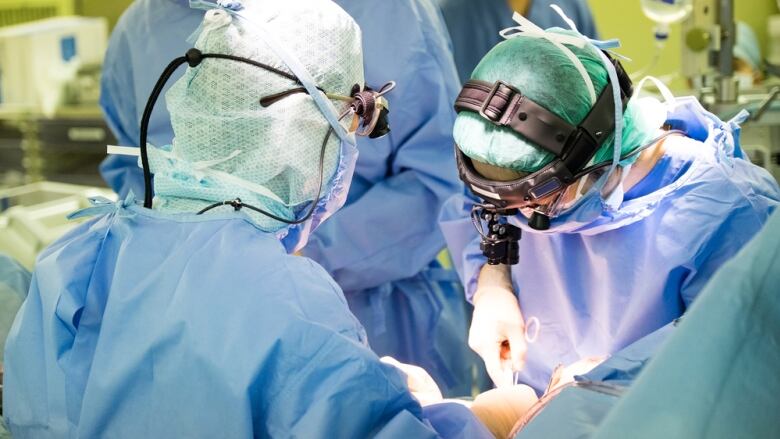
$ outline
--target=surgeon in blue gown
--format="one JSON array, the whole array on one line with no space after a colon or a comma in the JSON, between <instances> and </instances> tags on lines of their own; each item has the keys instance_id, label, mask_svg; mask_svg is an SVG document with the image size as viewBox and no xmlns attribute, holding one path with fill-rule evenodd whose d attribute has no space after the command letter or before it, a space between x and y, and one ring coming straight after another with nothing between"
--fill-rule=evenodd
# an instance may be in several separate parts
<instances>
[{"instance_id":1,"label":"surgeon in blue gown","mask_svg":"<svg viewBox=\"0 0 780 439\"><path fill-rule=\"evenodd\" d=\"M148 163L156 178L153 208L142 207L132 194L117 202L100 199L71 217L92 217L44 250L38 258L29 293L13 325L6 350L5 420L15 438L115 438L384 437L389 438L490 437L467 408L454 404L438 404L424 410L409 390L401 369L381 361L367 346L365 334L333 279L313 260L291 254L305 245L311 231L344 205L357 155L352 127L348 101L353 86L363 82L359 29L349 15L328 0L286 3L256 0L208 10L194 46L205 54L221 54L224 58L187 57L190 67L165 95L176 138L171 145L148 145ZM265 105L262 98L302 87L306 89Z\"/></svg>"},{"instance_id":2,"label":"surgeon in blue gown","mask_svg":"<svg viewBox=\"0 0 780 439\"><path fill-rule=\"evenodd\" d=\"M27 295L29 289L31 278L31 273L17 261L13 258L0 252L0 349L4 347L6 338L16 314L23 301ZM0 352L0 365L2 364L3 352Z\"/></svg>"},{"instance_id":3,"label":"surgeon in blue gown","mask_svg":"<svg viewBox=\"0 0 780 439\"><path fill-rule=\"evenodd\" d=\"M501 40L499 31L516 25L512 20L513 10L522 14L542 28L555 27L566 27L564 20L549 6L558 5L575 22L580 32L587 36L597 37L596 25L586 0L441 0L437 0L440 7L452 41L454 57L459 76L462 83L466 81L483 56Z\"/></svg>"},{"instance_id":4,"label":"surgeon in blue gown","mask_svg":"<svg viewBox=\"0 0 780 439\"><path fill-rule=\"evenodd\" d=\"M694 97L676 98L665 90L666 102L643 96L639 85L623 111L613 115L622 125L621 142L608 138L590 159L592 165L617 162L613 172L591 174L563 189L553 207L540 198L505 220L522 230L518 264L489 266L480 248L481 238L472 221L471 210L477 200L471 192L451 199L442 211L442 228L475 309L468 343L484 358L489 373L496 382L507 376L543 392L557 364L570 365L588 357L607 357L683 315L715 272L759 231L780 201L780 190L769 172L748 162L739 144L740 126L746 114L724 122L704 109ZM592 107L589 91L599 95L608 85L610 62L605 62L597 48L570 30L541 30L523 22L521 31L534 30L527 36L511 36L488 53L472 75L472 79L508 82L526 97L573 124L580 124ZM480 166L483 177L497 181L516 180L535 173L554 160L554 155L508 127L494 125L475 112L463 111L457 117L454 133L459 150ZM533 209L551 213L549 227L541 230L528 225Z\"/></svg>"},{"instance_id":5,"label":"surgeon in blue gown","mask_svg":"<svg viewBox=\"0 0 780 439\"><path fill-rule=\"evenodd\" d=\"M337 0L338 4L357 20L363 32L366 83L376 86L392 79L399 85L389 96L391 135L373 142L358 140L359 157L346 208L317 230L302 253L318 262L334 277L344 291L351 308L367 330L370 344L379 355L390 355L404 362L419 364L431 373L447 397L472 394L471 370L479 365L478 358L466 346L469 309L454 271L443 267L435 258L445 245L435 219L444 201L461 187L456 175L452 153L453 102L458 91L458 80L441 16L430 0L404 0L396 3L379 0ZM112 35L104 67L101 102L108 123L122 145L138 145L138 123L149 90L168 61L190 48L186 40L197 26L203 12L189 7L188 0L138 0L124 13ZM141 173L134 158L112 156L105 160L100 168L105 181L123 197L131 190L141 194ZM152 118L149 137L153 144L169 143L173 133L162 101Z\"/></svg>"}]
</instances>

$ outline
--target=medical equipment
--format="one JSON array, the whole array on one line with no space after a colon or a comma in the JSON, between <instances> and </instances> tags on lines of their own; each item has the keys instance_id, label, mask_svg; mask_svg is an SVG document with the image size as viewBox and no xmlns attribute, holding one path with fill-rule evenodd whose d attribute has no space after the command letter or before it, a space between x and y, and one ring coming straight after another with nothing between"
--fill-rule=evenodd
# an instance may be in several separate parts
<instances>
[{"instance_id":1,"label":"medical equipment","mask_svg":"<svg viewBox=\"0 0 780 439\"><path fill-rule=\"evenodd\" d=\"M89 206L89 197L102 196L110 199L115 197L111 191L92 187L50 182L39 182L10 189L0 190L0 252L4 252L15 258L28 269L32 269L39 252L79 223L79 221L69 221L66 216L75 210Z\"/></svg>"},{"instance_id":2,"label":"medical equipment","mask_svg":"<svg viewBox=\"0 0 780 439\"><path fill-rule=\"evenodd\" d=\"M687 17L690 13L692 9L692 0L641 0L641 7L645 15L650 19L656 23L653 33L655 41L655 52L651 60L648 65L636 72L632 73L632 79L640 79L653 70L660 59L669 37L671 25L678 23Z\"/></svg>"},{"instance_id":3,"label":"medical equipment","mask_svg":"<svg viewBox=\"0 0 780 439\"><path fill-rule=\"evenodd\" d=\"M641 7L646 16L658 24L654 31L655 35L657 41L666 41L668 37L670 25L680 22L688 16L692 9L692 0L641 0Z\"/></svg>"},{"instance_id":4,"label":"medical equipment","mask_svg":"<svg viewBox=\"0 0 780 439\"><path fill-rule=\"evenodd\" d=\"M99 109L95 104L81 106L60 106L52 117L47 117L40 113L23 111L0 111L0 154L3 158L0 162L0 188L8 188L41 181L48 181L90 186L103 186L104 184L97 171L97 167L105 156L104 144L115 142L114 138L103 119Z\"/></svg>"},{"instance_id":5,"label":"medical equipment","mask_svg":"<svg viewBox=\"0 0 780 439\"><path fill-rule=\"evenodd\" d=\"M743 123L741 135L747 151L753 158L761 160L764 167L771 172L776 179L780 180L780 141L780 116L773 106L780 94L780 88L770 86L739 90L739 75L735 74L734 63L734 51L737 34L737 27L734 17L734 0L693 0L689 2L673 2L682 8L684 3L690 3L689 12L682 22L682 75L689 80L692 87L699 92L697 96L704 106L724 120L729 119L746 107L752 116ZM780 45L772 43L780 32L780 17L769 17L770 52L766 58L770 65L780 60ZM659 0L654 3L661 3L667 0Z\"/></svg>"},{"instance_id":6,"label":"medical equipment","mask_svg":"<svg viewBox=\"0 0 780 439\"><path fill-rule=\"evenodd\" d=\"M95 168L103 155L101 145L112 141L98 108L100 70L107 42L107 21L103 18L69 16L38 20L0 28L0 127L0 149L5 158L0 165L0 186L11 187L44 180L58 181L92 186L101 184ZM22 17L38 17L43 10L16 14L17 8L1 11L13 11L5 18L10 21L24 21ZM48 12L59 12L56 8Z\"/></svg>"},{"instance_id":7,"label":"medical equipment","mask_svg":"<svg viewBox=\"0 0 780 439\"><path fill-rule=\"evenodd\" d=\"M53 18L21 24L0 29L0 108L6 110L39 112L51 117L59 106L97 102L99 91L99 73L107 43L108 27L106 18L69 16Z\"/></svg>"},{"instance_id":8,"label":"medical equipment","mask_svg":"<svg viewBox=\"0 0 780 439\"><path fill-rule=\"evenodd\" d=\"M741 136L743 148L753 162L769 171L777 181L780 181L780 110L777 106L776 101L780 92L780 88L776 86L767 89L752 89L742 93L736 103L719 105L710 104L717 113L727 117L744 108L751 112L751 117L744 122L742 126Z\"/></svg>"},{"instance_id":9,"label":"medical equipment","mask_svg":"<svg viewBox=\"0 0 780 439\"><path fill-rule=\"evenodd\" d=\"M496 182L481 177L468 157L456 148L461 177L477 195L487 200L499 208L519 208L537 204L537 201L559 192L566 186L574 182L598 149L614 130L614 101L611 87L606 87L586 118L577 126L573 126L523 95L522 91L500 80L492 84L477 80L470 80L465 85L454 106L458 112L468 111L476 113L496 126L507 127L557 156L554 161L535 173L511 182ZM630 81L624 73L621 83L621 99L625 105L633 92ZM615 61L616 69L622 72L619 62Z\"/></svg>"},{"instance_id":10,"label":"medical equipment","mask_svg":"<svg viewBox=\"0 0 780 439\"><path fill-rule=\"evenodd\" d=\"M705 88L707 94L711 94L717 103L735 102L737 98L737 83L734 77L733 50L736 38L736 25L734 19L734 0L693 0L690 15L682 22L682 32L684 40L682 58L682 71L684 76L690 79L696 88Z\"/></svg>"},{"instance_id":11,"label":"medical equipment","mask_svg":"<svg viewBox=\"0 0 780 439\"><path fill-rule=\"evenodd\" d=\"M78 11L83 2L76 0L5 0L0 3L0 28L54 17L71 15Z\"/></svg>"}]
</instances>

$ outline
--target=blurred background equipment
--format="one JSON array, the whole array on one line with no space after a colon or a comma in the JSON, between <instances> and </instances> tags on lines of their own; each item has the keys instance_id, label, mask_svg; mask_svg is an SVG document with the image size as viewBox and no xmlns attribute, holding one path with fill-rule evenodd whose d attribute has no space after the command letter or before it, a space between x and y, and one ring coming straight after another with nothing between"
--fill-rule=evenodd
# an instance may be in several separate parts
<instances>
[{"instance_id":1,"label":"blurred background equipment","mask_svg":"<svg viewBox=\"0 0 780 439\"><path fill-rule=\"evenodd\" d=\"M769 170L780 181L780 106L777 102L780 91L779 69L774 68L772 60L780 58L777 40L780 36L780 15L763 16L769 41L763 44L770 56L764 58L758 30L739 18L737 12L735 0L641 0L642 13L655 24L656 54L648 67L639 71L636 77L646 74L657 74L658 61L671 55L664 49L672 24L681 23L669 40L678 40L680 45L680 63L675 73L665 77L667 83L675 87L678 95L693 94L711 111L726 121L743 109L747 109L752 115L742 125L742 146L753 162ZM777 12L774 2L765 1L773 12ZM757 0L752 6L760 10L763 5ZM677 78L684 80L681 85Z\"/></svg>"},{"instance_id":2,"label":"blurred background equipment","mask_svg":"<svg viewBox=\"0 0 780 439\"><path fill-rule=\"evenodd\" d=\"M51 18L0 28L0 107L5 112L36 112L48 117L53 117L57 107L96 104L98 100L100 69L107 44L108 28L106 19L70 16Z\"/></svg>"},{"instance_id":3,"label":"blurred background equipment","mask_svg":"<svg viewBox=\"0 0 780 439\"><path fill-rule=\"evenodd\" d=\"M679 23L690 15L693 6L691 0L641 0L640 2L643 14L655 23L653 30L655 45L652 60L643 68L634 72L631 76L633 80L637 81L650 72L655 68L660 60L669 37L671 30L671 25Z\"/></svg>"},{"instance_id":4,"label":"blurred background equipment","mask_svg":"<svg viewBox=\"0 0 780 439\"><path fill-rule=\"evenodd\" d=\"M0 188L46 180L97 186L103 186L96 167L105 155L105 145L114 141L104 122L98 106L101 67L107 44L109 20L105 17L84 17L71 15L84 8L83 2L65 1L17 1L5 0L0 3L0 66Z\"/></svg>"},{"instance_id":5,"label":"blurred background equipment","mask_svg":"<svg viewBox=\"0 0 780 439\"><path fill-rule=\"evenodd\" d=\"M99 108L95 105L59 107L52 117L46 117L39 113L31 112L4 112L0 109L0 188L47 180L51 181L105 187L104 183L100 177L97 168L100 162L105 156L106 145L115 143L113 136L103 120Z\"/></svg>"},{"instance_id":6,"label":"blurred background equipment","mask_svg":"<svg viewBox=\"0 0 780 439\"><path fill-rule=\"evenodd\" d=\"M641 0L641 6L645 15L657 24L655 31L656 35L663 35L668 36L670 29L670 25L680 22L690 14L692 7L692 0Z\"/></svg>"},{"instance_id":7,"label":"blurred background equipment","mask_svg":"<svg viewBox=\"0 0 780 439\"><path fill-rule=\"evenodd\" d=\"M68 221L67 215L79 209L90 206L89 197L101 196L114 200L116 197L110 190L91 187L49 182L40 182L9 189L0 190L0 252L10 255L31 271L38 253L49 244L77 225L80 221Z\"/></svg>"}]
</instances>

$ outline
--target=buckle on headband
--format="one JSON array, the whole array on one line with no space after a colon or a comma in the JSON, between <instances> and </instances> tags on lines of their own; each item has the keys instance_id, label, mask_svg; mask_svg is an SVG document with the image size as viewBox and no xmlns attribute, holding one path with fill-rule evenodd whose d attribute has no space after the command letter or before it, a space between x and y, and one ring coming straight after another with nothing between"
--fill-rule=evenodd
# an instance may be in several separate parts
<instances>
[{"instance_id":1,"label":"buckle on headband","mask_svg":"<svg viewBox=\"0 0 780 439\"><path fill-rule=\"evenodd\" d=\"M493 86L480 107L479 114L484 118L497 125L506 125L506 121L503 120L506 113L515 95L521 95L520 91L512 86L500 80L495 82Z\"/></svg>"}]
</instances>

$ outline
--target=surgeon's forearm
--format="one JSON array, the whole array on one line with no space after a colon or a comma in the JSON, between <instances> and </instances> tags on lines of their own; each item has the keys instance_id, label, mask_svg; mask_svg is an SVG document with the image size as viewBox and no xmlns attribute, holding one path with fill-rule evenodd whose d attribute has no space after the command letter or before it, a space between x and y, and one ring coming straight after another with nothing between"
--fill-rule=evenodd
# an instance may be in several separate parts
<instances>
[{"instance_id":1,"label":"surgeon's forearm","mask_svg":"<svg viewBox=\"0 0 780 439\"><path fill-rule=\"evenodd\" d=\"M484 292L494 289L499 289L513 291L510 266L505 264L493 265L486 264L481 268L478 279L476 291L473 300L476 303Z\"/></svg>"}]
</instances>

